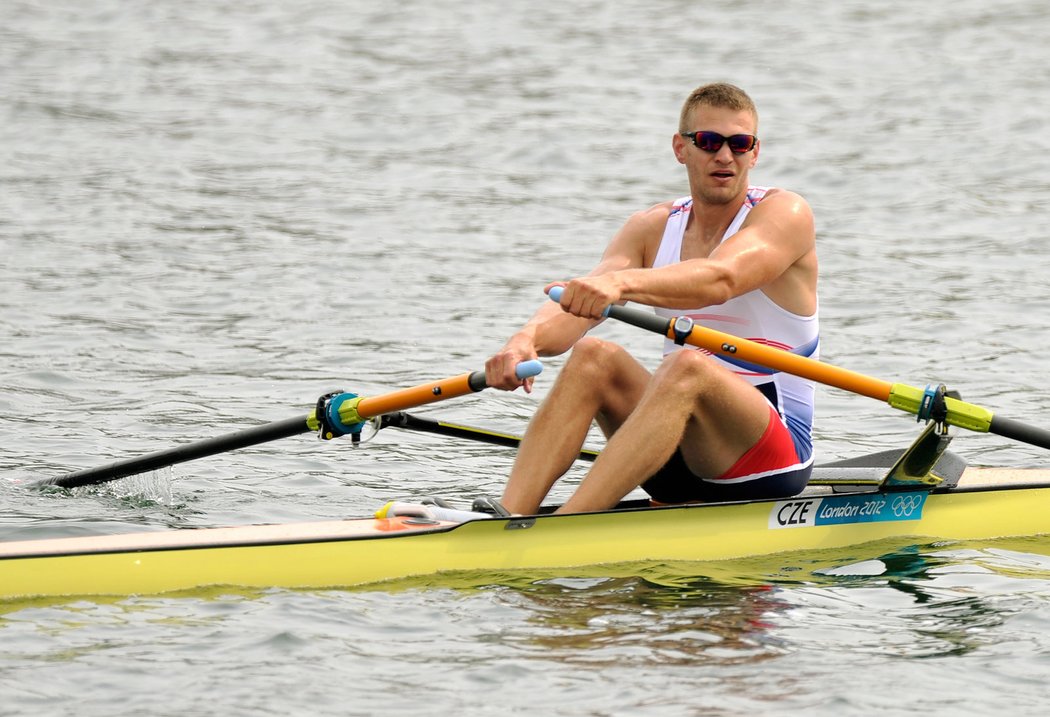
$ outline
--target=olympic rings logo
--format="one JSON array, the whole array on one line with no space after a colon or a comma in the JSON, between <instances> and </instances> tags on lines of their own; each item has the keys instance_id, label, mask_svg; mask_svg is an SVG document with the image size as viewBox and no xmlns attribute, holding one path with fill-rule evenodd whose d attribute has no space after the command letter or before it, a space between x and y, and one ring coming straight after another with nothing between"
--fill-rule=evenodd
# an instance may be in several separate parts
<instances>
[{"instance_id":1,"label":"olympic rings logo","mask_svg":"<svg viewBox=\"0 0 1050 717\"><path fill-rule=\"evenodd\" d=\"M910 494L908 495L900 495L895 497L891 505L894 515L899 518L906 518L911 517L913 513L921 507L924 501L924 496L919 494Z\"/></svg>"}]
</instances>

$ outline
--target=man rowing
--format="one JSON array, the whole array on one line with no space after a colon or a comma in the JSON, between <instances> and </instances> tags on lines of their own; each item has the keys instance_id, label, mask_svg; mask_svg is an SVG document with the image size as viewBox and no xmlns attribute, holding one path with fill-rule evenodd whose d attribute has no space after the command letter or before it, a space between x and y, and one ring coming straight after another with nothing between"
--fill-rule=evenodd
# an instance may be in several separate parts
<instances>
[{"instance_id":1,"label":"man rowing","mask_svg":"<svg viewBox=\"0 0 1050 717\"><path fill-rule=\"evenodd\" d=\"M601 320L605 306L630 301L650 305L667 317L687 315L700 325L816 358L818 347L818 269L813 215L805 199L790 191L749 185L749 174L759 158L758 113L749 95L733 85L717 83L697 87L684 102L672 146L676 160L686 167L690 196L660 203L632 215L610 241L598 265L588 275L547 285L565 287L558 305L549 301L485 363L488 385L508 390L532 384L514 377L514 367L521 361L572 351L549 394L530 423L501 500L507 511L534 514L554 483L570 468L594 420L609 439L604 450L560 512L607 510L639 485L658 503L787 497L803 490L812 468L813 383L668 343L661 365L652 374L620 345L585 334Z\"/></svg>"}]
</instances>

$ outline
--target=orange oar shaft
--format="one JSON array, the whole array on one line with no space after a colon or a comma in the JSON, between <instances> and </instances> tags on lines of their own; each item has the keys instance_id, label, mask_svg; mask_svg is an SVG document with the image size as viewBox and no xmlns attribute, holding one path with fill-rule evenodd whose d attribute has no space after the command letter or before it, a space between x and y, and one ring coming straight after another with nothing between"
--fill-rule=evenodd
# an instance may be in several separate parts
<instances>
[{"instance_id":1,"label":"orange oar shaft","mask_svg":"<svg viewBox=\"0 0 1050 717\"><path fill-rule=\"evenodd\" d=\"M378 416L480 391L487 387L485 373L480 370L470 373L444 379L372 397L357 397L338 404L334 410L338 416L338 420L344 427ZM537 376L542 370L542 364L537 360L529 360L516 365L516 375L521 379Z\"/></svg>"},{"instance_id":2,"label":"orange oar shaft","mask_svg":"<svg viewBox=\"0 0 1050 717\"><path fill-rule=\"evenodd\" d=\"M694 324L686 316L670 320L651 313L621 306L609 306L603 314L624 322L704 349L727 360L757 365L791 374L886 402L892 407L918 416L920 421L935 418L930 411L935 394L902 383L894 383L874 378L813 359ZM937 419L947 424L979 432L987 432L1050 450L1050 431L997 415L985 408L948 396L943 396L944 415ZM548 291L552 300L560 302L564 288L557 286Z\"/></svg>"},{"instance_id":3,"label":"orange oar shaft","mask_svg":"<svg viewBox=\"0 0 1050 717\"><path fill-rule=\"evenodd\" d=\"M888 401L893 384L889 382L782 350L760 344L701 326L694 326L686 342L727 358L752 363L805 378L883 401ZM674 341L675 332L673 326L667 330L666 336Z\"/></svg>"},{"instance_id":4,"label":"orange oar shaft","mask_svg":"<svg viewBox=\"0 0 1050 717\"><path fill-rule=\"evenodd\" d=\"M468 373L458 376L444 379L372 397L363 397L357 405L357 412L362 419L408 409L441 400L458 397L479 390L472 387L470 381L472 374Z\"/></svg>"}]
</instances>

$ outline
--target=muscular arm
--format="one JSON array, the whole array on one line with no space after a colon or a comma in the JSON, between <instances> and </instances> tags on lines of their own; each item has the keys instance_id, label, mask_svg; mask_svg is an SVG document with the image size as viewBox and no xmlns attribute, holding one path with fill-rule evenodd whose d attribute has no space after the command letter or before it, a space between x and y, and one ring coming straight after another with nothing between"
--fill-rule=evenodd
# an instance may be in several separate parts
<instances>
[{"instance_id":1,"label":"muscular arm","mask_svg":"<svg viewBox=\"0 0 1050 717\"><path fill-rule=\"evenodd\" d=\"M629 301L675 309L687 309L720 304L734 297L760 288L783 308L804 316L815 311L817 269L813 215L807 203L795 193L780 190L769 195L750 212L742 228L705 257L688 259L665 267L651 269L671 204L661 204L633 215L611 241L600 263L586 276L552 284L566 287L560 305L546 304L485 364L489 385L510 390L522 384L513 375L514 366L524 360L563 353L601 320L601 315L607 305Z\"/></svg>"},{"instance_id":2,"label":"muscular arm","mask_svg":"<svg viewBox=\"0 0 1050 717\"><path fill-rule=\"evenodd\" d=\"M720 304L729 299L756 289L763 289L775 301L788 310L807 316L815 309L816 260L814 223L811 210L804 200L793 192L779 191L770 195L752 209L740 231L718 246L707 257L688 259L679 263L654 269L631 267L612 271L597 277L591 276L575 279L567 283L561 306L571 313L583 317L596 317L608 304L629 301L675 309L686 309Z\"/></svg>"}]
</instances>

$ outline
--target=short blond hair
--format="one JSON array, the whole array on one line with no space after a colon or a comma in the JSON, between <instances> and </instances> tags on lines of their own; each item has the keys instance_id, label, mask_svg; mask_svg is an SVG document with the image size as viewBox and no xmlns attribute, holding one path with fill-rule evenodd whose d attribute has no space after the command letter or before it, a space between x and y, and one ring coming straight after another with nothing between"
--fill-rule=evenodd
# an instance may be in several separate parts
<instances>
[{"instance_id":1,"label":"short blond hair","mask_svg":"<svg viewBox=\"0 0 1050 717\"><path fill-rule=\"evenodd\" d=\"M735 111L748 111L754 116L757 131L758 117L757 110L753 101L742 89L731 84L718 82L702 85L691 92L682 107L679 124L679 132L685 132L693 130L689 125L694 110L700 106L705 106L723 108Z\"/></svg>"}]
</instances>

